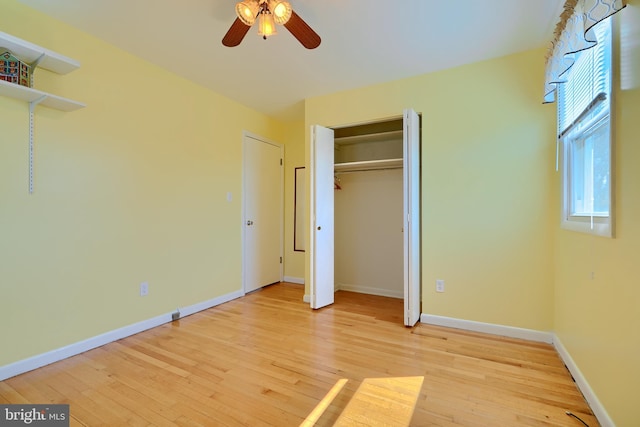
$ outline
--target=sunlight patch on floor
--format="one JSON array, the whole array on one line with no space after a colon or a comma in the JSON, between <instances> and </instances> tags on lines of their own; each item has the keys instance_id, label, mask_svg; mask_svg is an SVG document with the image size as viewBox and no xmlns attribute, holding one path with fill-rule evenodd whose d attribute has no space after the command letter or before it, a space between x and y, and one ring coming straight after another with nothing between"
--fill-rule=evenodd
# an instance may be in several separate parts
<instances>
[{"instance_id":1,"label":"sunlight patch on floor","mask_svg":"<svg viewBox=\"0 0 640 427\"><path fill-rule=\"evenodd\" d=\"M361 383L356 392L342 411L334 426L375 426L379 425L404 427L410 424L416 403L424 380L422 376L414 377L368 378ZM340 379L332 388L301 425L301 427L309 427L315 425L318 420L340 392L348 380Z\"/></svg>"}]
</instances>

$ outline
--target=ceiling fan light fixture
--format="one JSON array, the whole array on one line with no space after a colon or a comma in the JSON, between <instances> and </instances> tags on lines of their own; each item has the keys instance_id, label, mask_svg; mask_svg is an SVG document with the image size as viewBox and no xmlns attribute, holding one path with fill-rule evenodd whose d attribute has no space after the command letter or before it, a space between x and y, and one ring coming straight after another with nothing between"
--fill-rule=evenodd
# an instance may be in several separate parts
<instances>
[{"instance_id":1,"label":"ceiling fan light fixture","mask_svg":"<svg viewBox=\"0 0 640 427\"><path fill-rule=\"evenodd\" d=\"M283 25L306 49L315 49L321 44L321 37L291 8L289 1L283 0L237 0L236 7L236 18L222 39L222 44L227 47L235 47L241 43L251 26L258 21L258 34L266 40L269 36L277 34L276 24Z\"/></svg>"},{"instance_id":2,"label":"ceiling fan light fixture","mask_svg":"<svg viewBox=\"0 0 640 427\"><path fill-rule=\"evenodd\" d=\"M282 25L286 24L292 16L292 8L289 2L287 1L273 0L269 0L269 8L273 15L276 23Z\"/></svg>"},{"instance_id":3,"label":"ceiling fan light fixture","mask_svg":"<svg viewBox=\"0 0 640 427\"><path fill-rule=\"evenodd\" d=\"M272 14L267 11L262 11L259 16L259 20L258 35L263 36L264 39L272 35L277 34L274 18L273 14Z\"/></svg>"},{"instance_id":4,"label":"ceiling fan light fixture","mask_svg":"<svg viewBox=\"0 0 640 427\"><path fill-rule=\"evenodd\" d=\"M245 24L249 26L253 25L255 21L258 14L259 9L259 5L258 0L247 0L236 3L236 14L241 21Z\"/></svg>"}]
</instances>

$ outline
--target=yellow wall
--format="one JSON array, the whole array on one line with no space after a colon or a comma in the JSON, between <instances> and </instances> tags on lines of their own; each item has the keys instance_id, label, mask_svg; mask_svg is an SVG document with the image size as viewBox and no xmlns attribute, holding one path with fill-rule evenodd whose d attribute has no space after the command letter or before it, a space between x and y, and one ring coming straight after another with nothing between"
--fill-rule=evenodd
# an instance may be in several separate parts
<instances>
[{"instance_id":1,"label":"yellow wall","mask_svg":"<svg viewBox=\"0 0 640 427\"><path fill-rule=\"evenodd\" d=\"M341 191L335 191L334 220L334 238L335 250L334 279L336 289L364 292L370 292L395 297L402 297L403 293L403 180L402 169L339 174Z\"/></svg>"},{"instance_id":2,"label":"yellow wall","mask_svg":"<svg viewBox=\"0 0 640 427\"><path fill-rule=\"evenodd\" d=\"M622 77L615 94L615 161L616 237L612 240L559 229L560 174L554 171L555 143L555 105L540 106L544 50L537 50L439 72L306 100L306 124L337 126L394 116L410 106L423 115L422 146L422 249L423 313L555 332L616 424L624 427L638 424L636 384L640 383L640 334L640 274L637 266L640 249L640 189L640 148L638 137L640 129L640 0L630 0L628 8L618 15L617 59ZM447 292L440 294L434 292L435 279L446 279Z\"/></svg>"},{"instance_id":3,"label":"yellow wall","mask_svg":"<svg viewBox=\"0 0 640 427\"><path fill-rule=\"evenodd\" d=\"M555 331L616 424L620 426L637 426L640 418L637 387L640 382L640 276L639 265L640 243L640 147L638 136L640 131L640 22L640 1L633 0L628 7L616 16L622 36L620 54L624 91L617 84L615 96L614 137L616 165L614 169L616 220L615 239L602 238L558 229L555 241ZM556 199L560 197L560 181L558 176L554 185Z\"/></svg>"},{"instance_id":4,"label":"yellow wall","mask_svg":"<svg viewBox=\"0 0 640 427\"><path fill-rule=\"evenodd\" d=\"M286 144L285 149L285 233L284 237L285 241L284 277L304 280L305 274L305 252L294 251L294 215L295 167L305 167L304 122L302 121L287 123L285 130L285 135L282 142Z\"/></svg>"},{"instance_id":5,"label":"yellow wall","mask_svg":"<svg viewBox=\"0 0 640 427\"><path fill-rule=\"evenodd\" d=\"M546 331L552 329L553 320L553 224L549 209L554 163L554 107L541 105L544 50L536 50L443 71L310 99L306 103L306 123L337 126L401 115L404 108L410 107L422 114L422 313L438 315ZM445 279L447 292L439 294L435 292L435 279Z\"/></svg>"},{"instance_id":6,"label":"yellow wall","mask_svg":"<svg viewBox=\"0 0 640 427\"><path fill-rule=\"evenodd\" d=\"M304 151L301 130L295 138L283 124L163 70L11 0L4 0L0 6L0 30L77 59L82 68L64 77L42 70L35 71L37 88L87 103L87 108L69 114L40 107L36 109L35 193L28 195L28 104L0 96L0 310L2 314L0 366L82 340L105 332L241 289L241 232L242 130L246 130L278 142L296 144ZM140 298L137 288L142 281L149 281L150 296ZM226 192L233 192L233 201L226 201Z\"/></svg>"},{"instance_id":7,"label":"yellow wall","mask_svg":"<svg viewBox=\"0 0 640 427\"><path fill-rule=\"evenodd\" d=\"M638 143L640 108L640 0L631 0L621 19L624 89L616 91L616 239L595 238L558 229L560 176L553 171L555 107L540 105L544 50L536 50L430 74L306 100L305 122L279 123L10 0L0 4L0 29L79 60L83 67L65 77L37 70L37 87L87 103L88 108L68 114L39 107L36 113L36 149L35 194L27 194L28 107L22 102L0 97L0 307L2 314L0 366L241 288L241 136L243 129L285 144L285 276L304 277L308 256L293 250L293 170L308 162L308 125L336 126L398 116L409 106L422 114L423 313L542 330L554 330L618 425L633 425L637 418L634 386L639 383L640 275L636 267L640 244L640 227L636 220L640 205L640 148ZM150 283L150 296L138 297L138 286L143 280ZM446 280L447 291L441 295L434 292L436 278ZM226 202L226 192L233 192L233 202Z\"/></svg>"}]
</instances>

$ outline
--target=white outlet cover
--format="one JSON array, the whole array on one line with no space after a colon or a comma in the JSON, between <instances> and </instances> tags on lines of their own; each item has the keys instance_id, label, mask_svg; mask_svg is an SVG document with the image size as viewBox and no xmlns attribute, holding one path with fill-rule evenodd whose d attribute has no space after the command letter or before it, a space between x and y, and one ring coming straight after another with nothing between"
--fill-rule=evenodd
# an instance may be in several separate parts
<instances>
[{"instance_id":1,"label":"white outlet cover","mask_svg":"<svg viewBox=\"0 0 640 427\"><path fill-rule=\"evenodd\" d=\"M149 292L148 285L149 287L148 282L142 282L140 285L140 296L144 296L148 295L148 290Z\"/></svg>"},{"instance_id":2,"label":"white outlet cover","mask_svg":"<svg viewBox=\"0 0 640 427\"><path fill-rule=\"evenodd\" d=\"M436 291L439 292L444 292L445 290L445 282L446 281L438 279L440 280L436 280Z\"/></svg>"}]
</instances>

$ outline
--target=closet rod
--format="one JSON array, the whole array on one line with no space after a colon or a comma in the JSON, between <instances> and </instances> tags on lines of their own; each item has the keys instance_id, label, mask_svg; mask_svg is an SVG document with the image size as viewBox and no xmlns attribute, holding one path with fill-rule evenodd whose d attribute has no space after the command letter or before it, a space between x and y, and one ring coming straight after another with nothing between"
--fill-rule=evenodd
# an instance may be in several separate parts
<instances>
[{"instance_id":1,"label":"closet rod","mask_svg":"<svg viewBox=\"0 0 640 427\"><path fill-rule=\"evenodd\" d=\"M334 164L334 172L336 172L366 170L392 169L401 168L403 165L403 158L397 158L391 159L373 160L339 163Z\"/></svg>"},{"instance_id":2,"label":"closet rod","mask_svg":"<svg viewBox=\"0 0 640 427\"><path fill-rule=\"evenodd\" d=\"M403 169L402 165L397 167L390 167L378 168L362 169L350 170L336 171L335 170L334 175L336 175L361 172L371 171L392 170Z\"/></svg>"}]
</instances>

